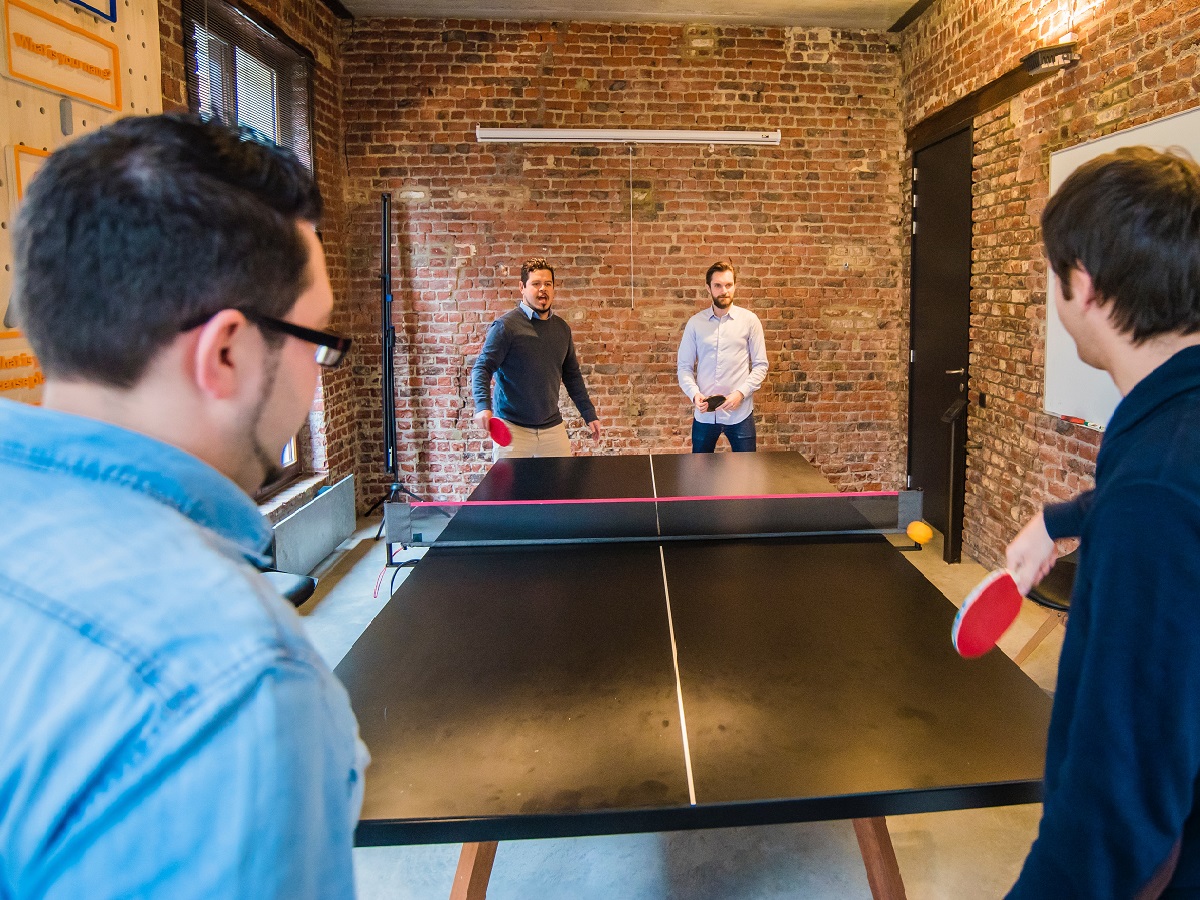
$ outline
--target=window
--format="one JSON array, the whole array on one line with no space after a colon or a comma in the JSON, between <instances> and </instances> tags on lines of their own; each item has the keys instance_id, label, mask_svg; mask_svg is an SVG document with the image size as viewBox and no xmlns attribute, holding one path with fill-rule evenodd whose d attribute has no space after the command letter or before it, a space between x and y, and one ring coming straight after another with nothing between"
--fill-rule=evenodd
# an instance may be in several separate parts
<instances>
[{"instance_id":1,"label":"window","mask_svg":"<svg viewBox=\"0 0 1200 900\"><path fill-rule=\"evenodd\" d=\"M183 19L190 109L231 124L250 126L275 142L291 148L312 168L310 87L312 64L307 54L221 0L184 0Z\"/></svg>"},{"instance_id":2,"label":"window","mask_svg":"<svg viewBox=\"0 0 1200 900\"><path fill-rule=\"evenodd\" d=\"M190 109L232 125L249 126L279 145L290 147L312 169L311 122L311 57L269 28L221 0L183 0L184 44ZM302 475L301 450L309 445L307 426L285 447L281 460L282 476L262 488L256 499L263 500Z\"/></svg>"}]
</instances>

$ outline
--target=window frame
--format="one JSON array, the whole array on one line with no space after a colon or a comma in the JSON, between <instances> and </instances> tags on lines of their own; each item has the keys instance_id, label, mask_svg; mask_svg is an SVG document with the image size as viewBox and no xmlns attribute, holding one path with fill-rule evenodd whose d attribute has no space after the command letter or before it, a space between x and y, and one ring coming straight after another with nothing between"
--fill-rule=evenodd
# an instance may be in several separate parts
<instances>
[{"instance_id":1,"label":"window frame","mask_svg":"<svg viewBox=\"0 0 1200 900\"><path fill-rule=\"evenodd\" d=\"M294 150L315 175L314 125L315 121L313 81L315 58L311 52L281 32L276 24L230 0L182 0L182 24L188 109L200 114L197 78L195 71L194 26L199 26L215 36L236 41L236 45L259 64L276 72L278 80L280 66L289 64L302 66L302 102L284 97L282 88L277 85L276 109L286 108L292 111L278 142ZM296 139L298 113L302 118L304 143L298 148ZM294 96L298 89L296 82L300 76L293 72L285 79ZM232 119L224 118L227 124L237 124ZM236 72L232 71L233 83L236 84ZM236 111L236 99L231 104Z\"/></svg>"}]
</instances>

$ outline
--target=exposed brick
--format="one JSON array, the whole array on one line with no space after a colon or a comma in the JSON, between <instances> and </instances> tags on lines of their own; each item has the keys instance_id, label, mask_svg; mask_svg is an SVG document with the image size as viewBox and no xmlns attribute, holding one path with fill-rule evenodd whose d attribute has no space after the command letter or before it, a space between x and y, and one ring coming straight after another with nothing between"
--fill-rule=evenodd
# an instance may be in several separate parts
<instances>
[{"instance_id":1,"label":"exposed brick","mask_svg":"<svg viewBox=\"0 0 1200 900\"><path fill-rule=\"evenodd\" d=\"M1038 229L1052 151L1196 105L1200 15L1130 0L1089 6L1080 22L1067 22L1073 5L938 0L899 36L805 28L362 19L341 24L320 0L299 0L280 12L270 0L242 0L313 54L316 168L328 205L324 236L339 307L333 324L357 340L351 363L323 380L314 417L313 454L335 474L357 471L363 507L385 490L380 415L379 192L393 194L397 412L403 480L421 494L462 497L487 470L489 453L473 424L468 372L490 321L516 303L519 262L529 254L547 255L559 265L559 308L573 327L586 376L607 430L602 444L593 446L564 394L561 402L578 453L680 452L688 447L688 410L674 377L675 348L686 317L704 304L702 273L713 259L729 256L738 266L741 300L763 318L773 370L756 401L763 449L799 449L844 488L895 487L902 479L906 442L909 174L903 131L1019 64L1020 57L1075 25L1083 62L976 119L966 550L994 563L1022 521L1047 499L1067 497L1090 483L1099 436L1042 414L1046 277ZM475 142L475 126L781 129L779 148L482 145ZM186 102L178 0L162 0L163 104Z\"/></svg>"},{"instance_id":2,"label":"exposed brick","mask_svg":"<svg viewBox=\"0 0 1200 900\"><path fill-rule=\"evenodd\" d=\"M1181 19L1167 4L1157 7L1128 0L1092 6L1079 22L1068 23L1068 4L1042 5L1012 0L984 4L963 0L940 0L903 32L901 41L903 113L906 128L1019 64L1020 57L1038 45L1052 42L1073 23L1084 61L976 118L971 337L972 343L965 530L965 552L990 565L1002 561L1004 547L1025 520L1046 501L1067 498L1091 485L1100 435L1042 413L1047 276L1040 241L1039 217L1048 195L1049 156L1055 150L1196 106L1196 86L1187 80L1196 69L1162 65L1194 53L1200 34L1200 16ZM979 394L987 394L987 408L978 407Z\"/></svg>"},{"instance_id":3,"label":"exposed brick","mask_svg":"<svg viewBox=\"0 0 1200 900\"><path fill-rule=\"evenodd\" d=\"M354 23L342 48L349 79L343 93L352 196L369 196L351 215L352 226L369 229L361 243L371 255L351 279L352 304L366 306L376 288L378 225L372 221L376 191L420 191L398 216L402 319L397 375L404 401L398 408L404 454L419 492L464 496L488 466L488 452L473 422L468 374L489 322L516 304L520 260L536 252L558 265L560 311L572 325L588 385L606 428L602 444L591 443L565 394L562 405L578 453L679 452L689 447L689 410L675 379L675 353L686 318L704 304L703 272L715 258L730 257L738 264L741 299L763 319L773 371L758 397L760 447L803 451L834 480L848 487L895 487L903 472L906 296L902 292L901 151L897 41L893 36L763 28L569 24L558 27L492 22L372 20ZM781 129L781 147L642 146L633 149L634 254L630 262L630 150L621 146L477 145L474 126L497 126ZM482 63L463 65L450 33L474 32ZM815 340L824 350L797 379L790 347ZM797 39L825 48L820 70L793 57ZM832 285L827 261L833 248L852 266ZM383 120L375 115L381 94L408 101ZM846 130L850 122L871 130L868 144ZM475 115L442 116L469 103ZM831 301L847 314L832 322ZM472 153L446 154L466 142Z\"/></svg>"}]
</instances>

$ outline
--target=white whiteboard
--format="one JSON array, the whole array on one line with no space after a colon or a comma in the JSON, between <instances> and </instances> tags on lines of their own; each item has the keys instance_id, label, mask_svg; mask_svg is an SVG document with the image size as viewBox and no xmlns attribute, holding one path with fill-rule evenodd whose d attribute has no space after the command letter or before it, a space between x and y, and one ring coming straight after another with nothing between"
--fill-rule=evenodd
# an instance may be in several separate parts
<instances>
[{"instance_id":1,"label":"white whiteboard","mask_svg":"<svg viewBox=\"0 0 1200 900\"><path fill-rule=\"evenodd\" d=\"M1057 279L1051 269L1048 274L1044 406L1046 413L1061 417L1071 417L1106 426L1121 397L1108 373L1089 367L1078 358L1074 343L1061 323L1052 300ZM1200 107L1052 153L1050 160L1049 187L1051 195L1077 167L1095 157L1126 146L1144 145L1158 150L1181 148L1200 161Z\"/></svg>"}]
</instances>

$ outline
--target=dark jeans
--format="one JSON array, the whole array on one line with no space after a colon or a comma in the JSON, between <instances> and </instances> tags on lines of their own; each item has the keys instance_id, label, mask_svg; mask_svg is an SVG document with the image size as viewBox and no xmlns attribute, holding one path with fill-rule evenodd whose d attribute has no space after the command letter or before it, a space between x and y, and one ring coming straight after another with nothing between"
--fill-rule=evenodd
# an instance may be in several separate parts
<instances>
[{"instance_id":1,"label":"dark jeans","mask_svg":"<svg viewBox=\"0 0 1200 900\"><path fill-rule=\"evenodd\" d=\"M703 423L693 419L692 428L692 453L713 453L721 433L725 434L733 452L754 452L756 448L756 432L754 414L735 424Z\"/></svg>"}]
</instances>

